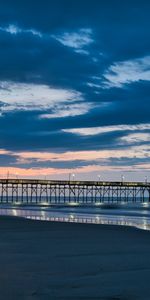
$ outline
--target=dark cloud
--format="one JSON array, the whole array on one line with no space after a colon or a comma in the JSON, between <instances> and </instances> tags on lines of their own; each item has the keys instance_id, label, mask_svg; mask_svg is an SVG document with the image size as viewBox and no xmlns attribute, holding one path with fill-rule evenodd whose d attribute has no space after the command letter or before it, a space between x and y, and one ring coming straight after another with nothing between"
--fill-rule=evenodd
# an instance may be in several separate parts
<instances>
[{"instance_id":1,"label":"dark cloud","mask_svg":"<svg viewBox=\"0 0 150 300\"><path fill-rule=\"evenodd\" d=\"M70 150L74 151L81 150L121 149L127 145L120 142L121 137L129 135L128 131L118 131L90 136L81 136L63 132L62 129L130 124L149 123L150 99L149 101L150 89L149 80L134 80L121 85L108 87L106 83L105 73L114 63L122 61L130 61L150 55L150 37L149 30L150 24L149 13L150 5L149 1L125 1L113 0L99 1L95 0L85 1L62 0L50 1L11 1L7 0L0 3L0 81L7 81L42 84L57 88L63 88L80 92L84 103L91 103L91 108L86 114L73 116L45 119L40 119L41 111L6 111L0 118L0 148L17 151L21 150L61 152ZM57 40L55 36L60 36L67 32L71 36L82 28L90 29L93 42L89 43L85 48L87 53L77 53L73 47L67 47ZM3 166L3 160L7 164L15 163L15 158L5 156L0 162ZM9 24L14 24L20 31L15 34L8 32ZM60 168L64 167L64 163L50 163ZM131 162L121 160L115 163L127 164ZM51 109L42 111L43 114L51 113ZM32 161L31 165L37 166L37 162ZM83 161L78 161L78 165L84 165ZM35 35L30 29L37 31ZM142 141L137 145L143 145ZM0 102L1 107L5 104ZM139 160L135 158L135 163Z\"/></svg>"}]
</instances>

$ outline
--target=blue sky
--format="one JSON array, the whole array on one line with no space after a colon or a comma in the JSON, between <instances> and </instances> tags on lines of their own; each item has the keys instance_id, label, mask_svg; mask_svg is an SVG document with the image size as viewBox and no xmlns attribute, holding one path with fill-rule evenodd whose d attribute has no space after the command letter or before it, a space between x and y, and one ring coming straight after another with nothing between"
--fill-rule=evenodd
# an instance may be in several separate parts
<instances>
[{"instance_id":1,"label":"blue sky","mask_svg":"<svg viewBox=\"0 0 150 300\"><path fill-rule=\"evenodd\" d=\"M9 171L11 176L61 178L67 178L68 173L75 173L78 179L96 179L100 173L102 179L120 179L121 175L125 174L126 179L144 180L144 176L149 176L150 159L149 157L150 143L150 34L149 1L110 1L86 0L78 1L69 0L43 1L6 1L0 1L0 148L0 171L3 177Z\"/></svg>"}]
</instances>

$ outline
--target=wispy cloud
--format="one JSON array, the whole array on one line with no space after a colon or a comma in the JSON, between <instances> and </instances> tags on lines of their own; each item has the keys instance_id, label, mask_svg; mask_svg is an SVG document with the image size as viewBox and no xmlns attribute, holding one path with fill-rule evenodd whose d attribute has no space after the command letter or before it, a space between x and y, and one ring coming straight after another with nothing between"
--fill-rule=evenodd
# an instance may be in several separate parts
<instances>
[{"instance_id":1,"label":"wispy cloud","mask_svg":"<svg viewBox=\"0 0 150 300\"><path fill-rule=\"evenodd\" d=\"M77 115L85 113L90 109L90 105L85 105L82 101L82 97L81 93L72 90L60 89L52 88L46 85L38 84L31 84L10 82L0 81L0 91L1 111L2 113L7 111L20 110L41 110L50 109L52 114L49 114L49 117L57 117L71 115Z\"/></svg>"},{"instance_id":2,"label":"wispy cloud","mask_svg":"<svg viewBox=\"0 0 150 300\"><path fill-rule=\"evenodd\" d=\"M150 142L150 133L132 133L134 134L130 134L121 138L122 141L125 142L130 143L131 145L131 143L135 144L136 143L146 142Z\"/></svg>"},{"instance_id":3,"label":"wispy cloud","mask_svg":"<svg viewBox=\"0 0 150 300\"><path fill-rule=\"evenodd\" d=\"M63 34L59 35L53 35L52 37L59 41L59 42L65 46L73 48L77 53L88 54L88 51L86 47L94 41L92 37L92 30L87 28L83 28L75 32L64 32Z\"/></svg>"},{"instance_id":4,"label":"wispy cloud","mask_svg":"<svg viewBox=\"0 0 150 300\"><path fill-rule=\"evenodd\" d=\"M18 157L18 163L21 160L22 163L24 159L26 163L28 159L29 161L33 160L36 160L41 162L50 161L58 162L65 161L93 161L114 158L123 158L121 157L131 158L135 157L140 158L149 157L150 145L138 145L140 146L135 146L127 147L122 149L108 150L86 151L72 151L60 153L44 152L33 152L35 151L29 152L10 152L10 155L14 155L14 156Z\"/></svg>"},{"instance_id":5,"label":"wispy cloud","mask_svg":"<svg viewBox=\"0 0 150 300\"><path fill-rule=\"evenodd\" d=\"M8 26L4 27L0 27L0 30L11 34L12 35L16 35L20 33L30 33L37 36L42 37L42 33L36 30L31 28L29 29L24 29L14 24L9 24Z\"/></svg>"},{"instance_id":6,"label":"wispy cloud","mask_svg":"<svg viewBox=\"0 0 150 300\"><path fill-rule=\"evenodd\" d=\"M53 118L68 117L81 115L85 114L92 108L92 104L90 103L77 103L73 104L74 103L70 104L62 104L64 105L59 104L59 106L55 105L56 106L52 109L51 113L46 114L42 114L41 113L40 118L48 118L46 119Z\"/></svg>"},{"instance_id":7,"label":"wispy cloud","mask_svg":"<svg viewBox=\"0 0 150 300\"><path fill-rule=\"evenodd\" d=\"M120 87L127 83L138 82L136 81L145 80L150 80L150 56L144 56L146 57L136 59L118 62L115 63L110 66L108 70L104 73L104 78L108 81L106 82L105 82L107 87Z\"/></svg>"},{"instance_id":8,"label":"wispy cloud","mask_svg":"<svg viewBox=\"0 0 150 300\"><path fill-rule=\"evenodd\" d=\"M100 134L112 132L119 131L135 131L146 130L150 130L150 124L137 124L133 125L122 125L104 126L98 127L82 128L64 129L62 131L79 135L87 136Z\"/></svg>"}]
</instances>

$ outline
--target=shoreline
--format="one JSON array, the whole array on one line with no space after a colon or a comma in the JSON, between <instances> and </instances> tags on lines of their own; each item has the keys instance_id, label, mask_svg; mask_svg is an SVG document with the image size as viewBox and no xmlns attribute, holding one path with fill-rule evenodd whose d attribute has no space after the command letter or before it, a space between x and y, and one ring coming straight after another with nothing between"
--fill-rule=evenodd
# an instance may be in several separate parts
<instances>
[{"instance_id":1,"label":"shoreline","mask_svg":"<svg viewBox=\"0 0 150 300\"><path fill-rule=\"evenodd\" d=\"M25 299L50 300L57 299L64 300L81 299L92 300L96 299L103 300L150 300L150 287L149 283L150 271L150 232L141 230L130 227L111 225L103 225L99 226L92 224L67 223L34 221L17 217L10 217L0 216L0 263L1 267L0 276L0 291L1 299L16 300Z\"/></svg>"},{"instance_id":2,"label":"shoreline","mask_svg":"<svg viewBox=\"0 0 150 300\"><path fill-rule=\"evenodd\" d=\"M49 210L44 209L40 210L38 208L35 210L29 207L27 208L4 207L0 207L0 216L4 216L21 217L25 219L30 219L36 221L43 221L56 222L69 223L90 224L101 225L105 225L127 226L137 228L143 230L150 230L150 217L146 214L131 214L127 214L127 212L122 214L112 213L113 210L108 210L96 212L86 211L77 211L71 210L71 211L55 209Z\"/></svg>"}]
</instances>

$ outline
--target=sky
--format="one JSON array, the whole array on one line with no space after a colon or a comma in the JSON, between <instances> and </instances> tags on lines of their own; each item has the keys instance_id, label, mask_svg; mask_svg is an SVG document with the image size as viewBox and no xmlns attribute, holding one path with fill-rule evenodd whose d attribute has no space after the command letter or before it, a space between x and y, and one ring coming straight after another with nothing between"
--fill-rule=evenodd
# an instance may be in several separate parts
<instances>
[{"instance_id":1,"label":"sky","mask_svg":"<svg viewBox=\"0 0 150 300\"><path fill-rule=\"evenodd\" d=\"M75 179L96 180L120 180L123 175L126 180L149 180L150 158L150 22L149 14L150 2L146 0L138 1L100 0L57 0L53 1L39 0L6 1L0 0L0 176L23 177L57 179L68 179L69 174L75 174Z\"/></svg>"}]
</instances>

